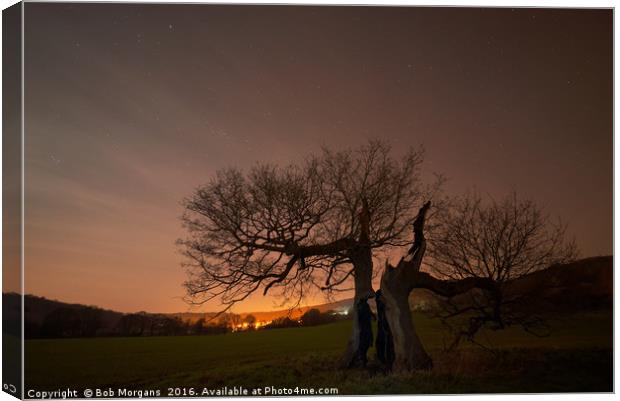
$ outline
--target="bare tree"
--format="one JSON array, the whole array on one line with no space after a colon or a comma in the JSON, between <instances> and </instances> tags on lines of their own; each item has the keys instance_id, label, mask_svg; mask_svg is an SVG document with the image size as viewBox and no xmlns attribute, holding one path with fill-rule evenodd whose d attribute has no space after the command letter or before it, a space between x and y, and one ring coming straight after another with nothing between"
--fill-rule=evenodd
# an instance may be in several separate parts
<instances>
[{"instance_id":1,"label":"bare tree","mask_svg":"<svg viewBox=\"0 0 620 401\"><path fill-rule=\"evenodd\" d=\"M249 328L254 328L256 324L257 320L255 316L251 314L249 314L244 317L243 322L247 324Z\"/></svg>"},{"instance_id":2,"label":"bare tree","mask_svg":"<svg viewBox=\"0 0 620 401\"><path fill-rule=\"evenodd\" d=\"M471 277L442 280L426 272L421 271L422 261L427 248L427 243L424 233L425 222L431 203L427 202L420 210L413 224L414 241L406 256L402 258L396 266L387 264L381 279L381 287L377 294L378 325L379 329L376 344L378 358L390 369L401 371L421 369L430 369L432 365L432 360L424 348L417 334L409 303L410 294L416 288L423 288L446 297L452 297L458 294L466 293L474 288L478 288L490 291L494 290L493 282L487 278Z\"/></svg>"},{"instance_id":3,"label":"bare tree","mask_svg":"<svg viewBox=\"0 0 620 401\"><path fill-rule=\"evenodd\" d=\"M557 263L567 262L576 255L574 243L565 241L565 226L558 222L554 224L533 202L520 200L514 194L498 202L491 200L485 204L477 194L453 200L450 205L434 216L434 225L428 247L424 231L426 216L430 207L430 201L423 206L413 224L414 241L407 255L394 267L387 264L381 280L381 287L377 294L379 330L376 346L379 359L391 368L397 370L428 369L433 365L417 334L409 305L410 294L414 288L424 288L446 298L446 308L440 316L445 323L451 318L468 316L466 327L457 329L453 347L463 336L471 340L482 326L489 324L497 330L513 324L522 324L527 330L539 322L539 318L527 314L517 307L525 295L511 289L511 284L518 278ZM428 250L427 264L431 266L431 273L421 271L423 257Z\"/></svg>"},{"instance_id":4,"label":"bare tree","mask_svg":"<svg viewBox=\"0 0 620 401\"><path fill-rule=\"evenodd\" d=\"M374 296L372 285L373 271L373 252L407 244L408 230L423 199L428 199L441 183L440 179L428 186L423 184L420 175L423 152L413 148L398 161L392 157L390 148L385 142L371 141L359 148L336 151L325 149L302 164L279 167L271 165L257 165L247 173L234 169L221 171L207 184L199 188L184 201L185 211L182 220L189 236L179 241L189 276L186 285L189 302L203 303L217 298L227 309L257 291L274 291L286 301L297 303L310 291L317 288L328 293L350 289L352 280L356 303ZM351 366L365 361L365 351L359 340L368 336L362 331L371 325L361 324L354 311L354 326L347 350L341 362L343 366Z\"/></svg>"},{"instance_id":5,"label":"bare tree","mask_svg":"<svg viewBox=\"0 0 620 401\"><path fill-rule=\"evenodd\" d=\"M527 311L528 294L513 290L515 280L526 275L553 265L570 261L577 255L574 241L565 240L565 226L559 221L555 222L532 201L519 199L515 193L500 200L484 199L479 194L471 193L465 196L454 199L450 208L437 216L437 229L433 231L429 249L428 263L436 276L450 280L460 280L468 278L485 278L493 283L494 291L488 292L471 291L465 295L444 301L440 317L456 334L452 347L456 346L462 338L473 340L478 330L486 325L498 329L517 324L534 333L542 322L539 316Z\"/></svg>"}]
</instances>

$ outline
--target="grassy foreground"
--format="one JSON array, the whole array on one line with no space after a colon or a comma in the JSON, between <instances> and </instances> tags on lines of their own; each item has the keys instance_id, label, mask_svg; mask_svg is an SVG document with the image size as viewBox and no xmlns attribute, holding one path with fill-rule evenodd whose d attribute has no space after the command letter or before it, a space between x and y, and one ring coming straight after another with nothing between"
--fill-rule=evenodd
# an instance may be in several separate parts
<instances>
[{"instance_id":1,"label":"grassy foreground","mask_svg":"<svg viewBox=\"0 0 620 401\"><path fill-rule=\"evenodd\" d=\"M25 361L26 389L51 390L66 387L75 389L100 388L161 389L164 396L168 387L202 387L243 386L247 388L278 387L336 387L340 394L453 393L484 392L518 392L613 391L612 312L601 312L551 320L553 332L549 337L540 338L532 336L517 328L496 332L484 332L480 339L496 351L492 353L467 343L454 353L444 352L445 331L438 322L421 315L414 316L420 336L435 360L435 370L404 375L387 375L375 369L342 371L335 369L335 361L346 344L351 322L346 321L323 326L205 336L111 338L44 340L27 340Z\"/></svg>"}]
</instances>

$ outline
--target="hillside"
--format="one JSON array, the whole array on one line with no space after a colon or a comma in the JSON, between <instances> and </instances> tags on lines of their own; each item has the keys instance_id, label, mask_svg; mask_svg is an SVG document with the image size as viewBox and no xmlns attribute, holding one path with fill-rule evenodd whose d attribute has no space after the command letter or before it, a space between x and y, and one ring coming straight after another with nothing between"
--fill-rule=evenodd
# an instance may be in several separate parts
<instances>
[{"instance_id":1,"label":"hillside","mask_svg":"<svg viewBox=\"0 0 620 401\"><path fill-rule=\"evenodd\" d=\"M509 288L509 292L515 294L525 294L534 299L538 309L557 310L586 310L600 308L611 308L613 304L613 256L603 256L583 259L567 264L552 266L544 270L532 273L512 282Z\"/></svg>"},{"instance_id":2,"label":"hillside","mask_svg":"<svg viewBox=\"0 0 620 401\"><path fill-rule=\"evenodd\" d=\"M605 256L582 259L569 264L552 266L544 270L532 273L508 284L508 293L512 294L527 295L533 302L527 302L539 311L566 311L611 308L613 301L613 256ZM44 326L51 316L61 316L71 324L76 324L75 320L91 319L94 314L98 322L98 330L92 335L108 335L118 333L119 324L129 316L157 321L160 326L168 321L180 321L185 324L192 324L202 318L209 321L216 313L127 314L85 305L66 303L32 295L25 295L26 329ZM274 311L261 311L238 314L242 320L251 313L257 321L268 322L280 317L289 316L294 320L313 307L323 312L332 311L343 313L351 307L352 299L335 302L298 308L293 310L285 309ZM431 310L439 300L437 296L427 290L415 290L411 298L412 310ZM13 293L3 294L3 311L5 320L19 319L19 305L20 295Z\"/></svg>"},{"instance_id":3,"label":"hillside","mask_svg":"<svg viewBox=\"0 0 620 401\"><path fill-rule=\"evenodd\" d=\"M94 306L89 306L81 304L72 304L33 295L25 295L25 312L27 321L33 323L42 324L51 313L61 308L65 309L80 310L88 309L100 311L105 323L108 324L115 324L123 315L123 313L104 309ZM3 294L3 311L5 318L18 318L20 311L19 307L20 303L20 298L19 294L13 293Z\"/></svg>"}]
</instances>

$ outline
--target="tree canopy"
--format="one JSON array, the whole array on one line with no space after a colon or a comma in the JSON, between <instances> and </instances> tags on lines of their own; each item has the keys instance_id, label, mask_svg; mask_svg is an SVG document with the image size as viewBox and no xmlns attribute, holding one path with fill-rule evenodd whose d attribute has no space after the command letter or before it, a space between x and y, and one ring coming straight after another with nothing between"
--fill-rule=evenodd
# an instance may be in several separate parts
<instances>
[{"instance_id":1,"label":"tree canopy","mask_svg":"<svg viewBox=\"0 0 620 401\"><path fill-rule=\"evenodd\" d=\"M274 290L286 301L298 301L315 288L326 291L341 291L351 287L348 280L355 274L351 256L358 245L364 222L360 217L362 209L367 208L368 223L367 234L370 248L377 249L407 244L408 228L416 216L418 205L440 186L441 180L425 185L421 179L422 149L411 149L397 160L392 156L390 146L380 141L370 141L359 148L336 151L325 148L318 154L309 156L304 162L283 167L270 164L257 164L248 171L232 168L219 171L212 180L197 189L183 202L185 210L182 220L189 236L179 240L189 277L185 284L191 302L200 303L217 298L228 308L256 291L268 292Z\"/></svg>"}]
</instances>

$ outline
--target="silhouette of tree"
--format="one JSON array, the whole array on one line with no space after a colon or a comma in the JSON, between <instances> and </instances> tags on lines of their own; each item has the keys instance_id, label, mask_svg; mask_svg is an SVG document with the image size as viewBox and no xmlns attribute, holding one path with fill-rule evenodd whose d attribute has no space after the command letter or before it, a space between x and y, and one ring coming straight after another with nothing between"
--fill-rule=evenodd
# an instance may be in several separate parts
<instances>
[{"instance_id":1,"label":"silhouette of tree","mask_svg":"<svg viewBox=\"0 0 620 401\"><path fill-rule=\"evenodd\" d=\"M429 200L441 185L442 179L425 186L420 179L421 151L412 149L400 160L392 159L389 145L379 141L372 141L357 149L337 152L327 149L300 164L284 167L257 165L246 173L233 169L221 171L207 184L199 188L184 201L185 211L182 220L189 236L179 241L188 274L186 285L189 302L202 303L218 298L226 310L258 290L266 294L272 290L286 301L299 303L308 292L317 288L328 293L345 290L352 280L354 289L353 328L347 348L340 362L341 367L363 366L371 334L370 313L360 313L372 296L373 260L376 254L397 247L411 245L408 253L394 266L387 264L381 279L381 298L378 302L381 358L388 368L398 370L429 369L433 364L417 335L409 306L409 296L414 288L425 288L450 300L469 295L474 306L453 309L452 314L476 312L465 333L470 337L484 324L494 323L499 329L510 322L503 284L530 272L572 258L574 246L564 242L564 228L554 224L531 202L519 202L515 196L488 206L475 197L456 199L445 213L436 203L432 214L429 201L418 209L423 200ZM431 220L429 261L433 274L421 271L422 261L427 249L425 230L426 220ZM293 323L284 321L272 323L271 328ZM413 245L408 238L411 225L413 229Z\"/></svg>"},{"instance_id":2,"label":"silhouette of tree","mask_svg":"<svg viewBox=\"0 0 620 401\"><path fill-rule=\"evenodd\" d=\"M246 324L248 329L254 329L257 320L255 316L251 314L247 315L243 318L243 323Z\"/></svg>"},{"instance_id":3,"label":"silhouette of tree","mask_svg":"<svg viewBox=\"0 0 620 401\"><path fill-rule=\"evenodd\" d=\"M151 320L144 311L137 313L133 313L124 315L119 319L118 326L117 325L119 334L126 336L140 336L148 334L152 331L151 326Z\"/></svg>"},{"instance_id":4,"label":"silhouette of tree","mask_svg":"<svg viewBox=\"0 0 620 401\"><path fill-rule=\"evenodd\" d=\"M81 336L90 337L96 336L103 325L103 312L101 309L94 307L87 307L85 308L80 308L79 312L81 324Z\"/></svg>"},{"instance_id":5,"label":"silhouette of tree","mask_svg":"<svg viewBox=\"0 0 620 401\"><path fill-rule=\"evenodd\" d=\"M389 369L399 370L432 369L432 360L424 348L417 334L409 304L409 297L414 288L424 288L442 296L451 297L467 292L475 288L479 288L490 291L494 290L493 282L489 278L469 277L457 280L443 280L421 270L421 264L427 248L427 243L424 233L424 228L427 214L431 205L428 201L420 210L413 224L414 241L406 256L400 259L399 263L395 266L387 264L381 279L378 307L378 325L382 331L378 337L376 347L381 350L380 357Z\"/></svg>"},{"instance_id":6,"label":"silhouette of tree","mask_svg":"<svg viewBox=\"0 0 620 401\"><path fill-rule=\"evenodd\" d=\"M103 324L103 310L93 307L61 307L54 310L47 315L43 321L38 334L43 337L53 338L72 337L91 337L97 335ZM32 336L32 330L27 333ZM31 325L28 330L35 328Z\"/></svg>"},{"instance_id":7,"label":"silhouette of tree","mask_svg":"<svg viewBox=\"0 0 620 401\"><path fill-rule=\"evenodd\" d=\"M424 227L430 201L421 208L413 225L414 241L407 255L394 267L387 264L381 280L381 292L378 304L379 326L382 331L376 347L381 349L380 358L392 368L398 370L427 369L432 367L432 362L417 335L409 308L409 295L414 288L424 288L446 298L449 310L441 317L445 320L468 313L468 326L458 332L454 346L463 335L471 339L480 328L489 323L498 330L516 322L532 325L539 321L513 312L519 296L510 293L508 284L514 279L557 263L567 262L576 256L575 243L565 241L565 227L559 223L555 224L531 201L520 201L515 194L501 201L484 204L478 196L467 196L453 200L450 206L435 215L427 261L434 274L421 271L422 260L427 249ZM467 298L469 302L463 303L462 298ZM450 302L458 297L460 302Z\"/></svg>"},{"instance_id":8,"label":"silhouette of tree","mask_svg":"<svg viewBox=\"0 0 620 401\"><path fill-rule=\"evenodd\" d=\"M515 192L498 201L490 198L485 200L478 193L471 193L452 201L452 206L436 216L436 226L430 242L428 263L435 275L448 280L459 280L475 278L489 279L493 284L493 291L471 291L464 295L444 301L439 316L456 334L452 347L456 346L463 337L472 341L479 329L485 326L497 329L516 324L535 333L543 321L536 314L526 313L524 307L528 300L527 294L511 291L511 281L556 264L569 262L577 256L575 242L565 240L566 227L559 221L555 222L532 201L519 199ZM467 313L468 319L460 318Z\"/></svg>"},{"instance_id":9,"label":"silhouette of tree","mask_svg":"<svg viewBox=\"0 0 620 401\"><path fill-rule=\"evenodd\" d=\"M193 333L199 335L203 334L205 331L205 327L206 321L204 318L200 318L193 324L192 329Z\"/></svg>"},{"instance_id":10,"label":"silhouette of tree","mask_svg":"<svg viewBox=\"0 0 620 401\"><path fill-rule=\"evenodd\" d=\"M321 312L317 309L313 308L304 313L301 317L300 319L300 323L304 326L312 326L322 324L323 321Z\"/></svg>"},{"instance_id":11,"label":"silhouette of tree","mask_svg":"<svg viewBox=\"0 0 620 401\"><path fill-rule=\"evenodd\" d=\"M154 324L154 328L151 335L178 335L183 334L187 332L187 328L180 318L174 318L167 316L161 315L157 315L152 317Z\"/></svg>"},{"instance_id":12,"label":"silhouette of tree","mask_svg":"<svg viewBox=\"0 0 620 401\"><path fill-rule=\"evenodd\" d=\"M61 307L51 312L44 320L41 329L41 336L51 338L74 337L79 337L82 333L82 323L78 312L75 308Z\"/></svg>"},{"instance_id":13,"label":"silhouette of tree","mask_svg":"<svg viewBox=\"0 0 620 401\"><path fill-rule=\"evenodd\" d=\"M407 244L408 228L415 218L418 206L439 188L442 179L429 185L424 185L419 174L424 152L412 148L399 160L392 158L390 147L382 141L371 141L356 149L333 151L325 148L319 155L311 156L304 163L285 167L261 164L246 173L233 168L218 172L212 180L184 200L185 212L181 218L189 236L179 241L188 273L186 284L188 302L202 303L215 299L220 300L226 310L260 289L265 294L273 290L286 301L298 303L306 293L316 288L328 292L348 290L353 280L356 300L372 298L373 253ZM341 361L341 366L353 366L359 351L361 338L368 338L368 333L361 333L362 327L371 327L352 315L354 324L347 351Z\"/></svg>"},{"instance_id":14,"label":"silhouette of tree","mask_svg":"<svg viewBox=\"0 0 620 401\"><path fill-rule=\"evenodd\" d=\"M232 313L223 313L218 316L218 324L232 329L236 328L241 322L241 320L240 316Z\"/></svg>"},{"instance_id":15,"label":"silhouette of tree","mask_svg":"<svg viewBox=\"0 0 620 401\"><path fill-rule=\"evenodd\" d=\"M301 326L300 325L300 323L294 320L290 319L290 317L286 316L274 319L271 323L264 327L267 329L288 328Z\"/></svg>"}]
</instances>

